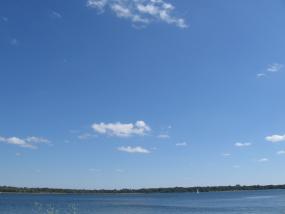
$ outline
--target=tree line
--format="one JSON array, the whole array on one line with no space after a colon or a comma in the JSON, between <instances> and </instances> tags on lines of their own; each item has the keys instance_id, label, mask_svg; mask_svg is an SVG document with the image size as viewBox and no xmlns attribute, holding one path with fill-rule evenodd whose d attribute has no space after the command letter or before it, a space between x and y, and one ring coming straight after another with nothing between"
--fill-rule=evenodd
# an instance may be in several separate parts
<instances>
[{"instance_id":1,"label":"tree line","mask_svg":"<svg viewBox=\"0 0 285 214\"><path fill-rule=\"evenodd\" d=\"M0 186L0 193L44 193L67 194L94 194L125 193L172 193L203 192L207 192L230 191L239 191L262 190L285 189L285 185L254 185L248 186L236 185L234 186L217 186L195 187L181 187L159 188L152 188L130 189L114 189L110 190L102 189L91 190L85 189L70 189L48 188L33 188L4 186Z\"/></svg>"}]
</instances>

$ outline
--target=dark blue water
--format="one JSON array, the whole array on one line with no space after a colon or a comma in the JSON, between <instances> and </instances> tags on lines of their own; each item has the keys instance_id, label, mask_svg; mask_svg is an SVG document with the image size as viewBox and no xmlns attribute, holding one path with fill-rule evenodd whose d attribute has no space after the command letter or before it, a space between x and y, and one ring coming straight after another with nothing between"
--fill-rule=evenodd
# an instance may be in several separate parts
<instances>
[{"instance_id":1,"label":"dark blue water","mask_svg":"<svg viewBox=\"0 0 285 214\"><path fill-rule=\"evenodd\" d=\"M189 193L155 194L131 194L117 195L113 194L109 195L39 195L5 194L0 194L0 214L32 214L36 213L45 214L105 214L176 214L180 213L207 214L257 214L285 214L285 190L274 190L272 191L259 191L237 192L199 193L201 194Z\"/></svg>"}]
</instances>

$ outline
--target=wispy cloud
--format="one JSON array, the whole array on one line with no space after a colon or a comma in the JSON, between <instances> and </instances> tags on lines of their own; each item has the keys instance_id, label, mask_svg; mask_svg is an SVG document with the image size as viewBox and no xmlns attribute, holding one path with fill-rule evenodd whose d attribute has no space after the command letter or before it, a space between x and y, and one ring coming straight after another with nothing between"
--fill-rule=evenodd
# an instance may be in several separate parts
<instances>
[{"instance_id":1,"label":"wispy cloud","mask_svg":"<svg viewBox=\"0 0 285 214\"><path fill-rule=\"evenodd\" d=\"M25 148L36 149L38 144L50 144L50 141L44 138L40 137L29 137L25 138L11 137L5 138L0 136L0 142L2 142L8 144L14 145Z\"/></svg>"},{"instance_id":2,"label":"wispy cloud","mask_svg":"<svg viewBox=\"0 0 285 214\"><path fill-rule=\"evenodd\" d=\"M134 123L119 123L121 122L113 123L94 123L92 126L93 130L98 133L100 134L104 134L112 136L123 137L128 137L136 135L141 136L146 135L152 129L143 121L138 121L133 124Z\"/></svg>"},{"instance_id":3,"label":"wispy cloud","mask_svg":"<svg viewBox=\"0 0 285 214\"><path fill-rule=\"evenodd\" d=\"M50 13L50 17L53 19L61 19L62 18L62 14L56 11L51 11Z\"/></svg>"},{"instance_id":4,"label":"wispy cloud","mask_svg":"<svg viewBox=\"0 0 285 214\"><path fill-rule=\"evenodd\" d=\"M243 143L239 142L238 142L234 144L236 147L248 147L252 145L252 143L248 142Z\"/></svg>"},{"instance_id":5,"label":"wispy cloud","mask_svg":"<svg viewBox=\"0 0 285 214\"><path fill-rule=\"evenodd\" d=\"M284 66L283 64L277 63L272 63L274 64L270 64L267 69L267 71L272 72L277 72L281 70Z\"/></svg>"},{"instance_id":6,"label":"wispy cloud","mask_svg":"<svg viewBox=\"0 0 285 214\"><path fill-rule=\"evenodd\" d=\"M167 139L171 137L167 134L159 134L157 137L157 138L162 139Z\"/></svg>"},{"instance_id":7,"label":"wispy cloud","mask_svg":"<svg viewBox=\"0 0 285 214\"><path fill-rule=\"evenodd\" d=\"M263 163L265 162L268 162L270 160L267 158L262 158L257 161Z\"/></svg>"},{"instance_id":8,"label":"wispy cloud","mask_svg":"<svg viewBox=\"0 0 285 214\"><path fill-rule=\"evenodd\" d=\"M114 171L117 173L124 173L125 171L126 170L122 169L119 168Z\"/></svg>"},{"instance_id":9,"label":"wispy cloud","mask_svg":"<svg viewBox=\"0 0 285 214\"><path fill-rule=\"evenodd\" d=\"M280 150L282 151L278 151L277 154L278 155L285 155L285 150Z\"/></svg>"},{"instance_id":10,"label":"wispy cloud","mask_svg":"<svg viewBox=\"0 0 285 214\"><path fill-rule=\"evenodd\" d=\"M87 170L92 173L98 173L102 171L100 169L90 168Z\"/></svg>"},{"instance_id":11,"label":"wispy cloud","mask_svg":"<svg viewBox=\"0 0 285 214\"><path fill-rule=\"evenodd\" d=\"M139 146L137 147L126 146L128 147L121 146L123 147L119 147L118 150L119 151L129 153L134 153L149 154L150 152L150 151L142 147Z\"/></svg>"},{"instance_id":12,"label":"wispy cloud","mask_svg":"<svg viewBox=\"0 0 285 214\"><path fill-rule=\"evenodd\" d=\"M19 157L23 154L19 153L14 154L18 157Z\"/></svg>"},{"instance_id":13,"label":"wispy cloud","mask_svg":"<svg viewBox=\"0 0 285 214\"><path fill-rule=\"evenodd\" d=\"M76 137L80 140L86 140L94 138L98 137L96 136L98 135L88 133L84 133L79 135Z\"/></svg>"},{"instance_id":14,"label":"wispy cloud","mask_svg":"<svg viewBox=\"0 0 285 214\"><path fill-rule=\"evenodd\" d=\"M50 141L48 139L40 137L30 136L32 137L27 137L25 140L30 143L35 144L50 144Z\"/></svg>"},{"instance_id":15,"label":"wispy cloud","mask_svg":"<svg viewBox=\"0 0 285 214\"><path fill-rule=\"evenodd\" d=\"M1 17L1 18L4 22L8 22L9 19L6 17Z\"/></svg>"},{"instance_id":16,"label":"wispy cloud","mask_svg":"<svg viewBox=\"0 0 285 214\"><path fill-rule=\"evenodd\" d=\"M16 46L20 44L19 43L18 39L14 38L13 37L10 41L10 43L12 46Z\"/></svg>"},{"instance_id":17,"label":"wispy cloud","mask_svg":"<svg viewBox=\"0 0 285 214\"><path fill-rule=\"evenodd\" d=\"M229 153L223 153L222 156L226 157L230 157L232 155Z\"/></svg>"},{"instance_id":18,"label":"wispy cloud","mask_svg":"<svg viewBox=\"0 0 285 214\"><path fill-rule=\"evenodd\" d=\"M284 65L280 63L271 63L273 64L269 64L265 71L261 72L256 75L257 78L264 78L272 74L273 73L275 73L281 71L283 69Z\"/></svg>"},{"instance_id":19,"label":"wispy cloud","mask_svg":"<svg viewBox=\"0 0 285 214\"><path fill-rule=\"evenodd\" d=\"M186 142L178 142L180 143L176 143L175 145L181 147L189 146L188 145L188 143Z\"/></svg>"},{"instance_id":20,"label":"wispy cloud","mask_svg":"<svg viewBox=\"0 0 285 214\"><path fill-rule=\"evenodd\" d=\"M186 28L187 26L186 22L183 18L179 18L173 14L175 8L172 4L167 2L164 0L87 0L87 6L95 9L99 12L102 13L107 9L111 10L117 17L126 19L130 20L133 24L141 24L145 25L149 24L153 22L163 22L168 24L172 24L180 28Z\"/></svg>"},{"instance_id":21,"label":"wispy cloud","mask_svg":"<svg viewBox=\"0 0 285 214\"><path fill-rule=\"evenodd\" d=\"M266 74L264 73L259 73L255 76L257 76L257 78L262 78L266 77Z\"/></svg>"}]
</instances>

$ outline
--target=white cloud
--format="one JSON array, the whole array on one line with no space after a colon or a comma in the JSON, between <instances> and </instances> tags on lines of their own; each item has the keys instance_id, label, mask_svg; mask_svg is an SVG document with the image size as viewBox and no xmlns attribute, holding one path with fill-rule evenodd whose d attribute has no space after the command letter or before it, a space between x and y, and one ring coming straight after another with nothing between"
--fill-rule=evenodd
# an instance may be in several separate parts
<instances>
[{"instance_id":1,"label":"white cloud","mask_svg":"<svg viewBox=\"0 0 285 214\"><path fill-rule=\"evenodd\" d=\"M94 130L96 132L100 134L104 134L112 136L123 137L128 137L136 135L142 136L146 134L151 130L149 126L143 121L137 121L137 122L133 124L131 123L126 123L126 124L118 122L116 123L95 123L91 126Z\"/></svg>"},{"instance_id":2,"label":"white cloud","mask_svg":"<svg viewBox=\"0 0 285 214\"><path fill-rule=\"evenodd\" d=\"M139 147L132 147L128 146L126 147L122 146L124 147L119 147L118 150L122 152L133 153L149 154L150 152L150 151L144 148L137 146Z\"/></svg>"},{"instance_id":3,"label":"white cloud","mask_svg":"<svg viewBox=\"0 0 285 214\"><path fill-rule=\"evenodd\" d=\"M108 0L88 0L87 2L87 6L93 8L97 9L101 11L103 11L108 2Z\"/></svg>"},{"instance_id":4,"label":"white cloud","mask_svg":"<svg viewBox=\"0 0 285 214\"><path fill-rule=\"evenodd\" d=\"M56 19L61 19L62 18L62 14L58 13L60 12L55 11L51 11L50 16L51 18Z\"/></svg>"},{"instance_id":5,"label":"white cloud","mask_svg":"<svg viewBox=\"0 0 285 214\"><path fill-rule=\"evenodd\" d=\"M29 137L22 139L23 138L13 137L7 137L9 138L1 137L0 135L0 142L6 143L9 144L14 145L25 148L35 149L37 148L36 144L50 143L50 141L44 138L38 137Z\"/></svg>"},{"instance_id":6,"label":"white cloud","mask_svg":"<svg viewBox=\"0 0 285 214\"><path fill-rule=\"evenodd\" d=\"M284 65L279 63L272 63L274 64L269 64L266 70L267 73L263 72L257 74L256 77L259 78L263 78L273 73L275 73L281 71L283 69Z\"/></svg>"},{"instance_id":7,"label":"white cloud","mask_svg":"<svg viewBox=\"0 0 285 214\"><path fill-rule=\"evenodd\" d=\"M223 153L222 156L226 157L230 157L232 155L229 153Z\"/></svg>"},{"instance_id":8,"label":"white cloud","mask_svg":"<svg viewBox=\"0 0 285 214\"><path fill-rule=\"evenodd\" d=\"M160 134L156 137L162 139L167 139L171 137L167 134Z\"/></svg>"},{"instance_id":9,"label":"white cloud","mask_svg":"<svg viewBox=\"0 0 285 214\"><path fill-rule=\"evenodd\" d=\"M87 0L87 7L93 8L100 12L104 12L105 9L109 9L118 17L127 19L136 24L147 24L160 21L168 24L172 24L178 27L182 28L186 28L187 26L186 22L183 18L179 18L173 15L175 8L172 4L169 3L164 0Z\"/></svg>"},{"instance_id":10,"label":"white cloud","mask_svg":"<svg viewBox=\"0 0 285 214\"><path fill-rule=\"evenodd\" d=\"M240 168L242 166L238 165L233 165L233 168Z\"/></svg>"},{"instance_id":11,"label":"white cloud","mask_svg":"<svg viewBox=\"0 0 285 214\"><path fill-rule=\"evenodd\" d=\"M257 161L259 162L268 162L270 160L267 158L262 158Z\"/></svg>"},{"instance_id":12,"label":"white cloud","mask_svg":"<svg viewBox=\"0 0 285 214\"><path fill-rule=\"evenodd\" d=\"M187 146L189 145L185 142L179 142L181 143L176 143L176 146L182 146L180 147Z\"/></svg>"},{"instance_id":13,"label":"white cloud","mask_svg":"<svg viewBox=\"0 0 285 214\"><path fill-rule=\"evenodd\" d=\"M277 154L280 155L285 155L285 150L280 150L282 151L278 151Z\"/></svg>"},{"instance_id":14,"label":"white cloud","mask_svg":"<svg viewBox=\"0 0 285 214\"><path fill-rule=\"evenodd\" d=\"M244 143L238 142L234 144L236 145L234 146L239 147L248 147L252 145L252 143L246 142Z\"/></svg>"},{"instance_id":15,"label":"white cloud","mask_svg":"<svg viewBox=\"0 0 285 214\"><path fill-rule=\"evenodd\" d=\"M270 64L267 69L267 71L272 72L277 72L281 70L284 66L283 64L277 63L272 63L274 64Z\"/></svg>"},{"instance_id":16,"label":"white cloud","mask_svg":"<svg viewBox=\"0 0 285 214\"><path fill-rule=\"evenodd\" d=\"M115 12L118 17L124 17L126 18L130 17L131 19L132 15L131 11L127 8L126 8L119 4L113 4L111 7L111 9Z\"/></svg>"},{"instance_id":17,"label":"white cloud","mask_svg":"<svg viewBox=\"0 0 285 214\"><path fill-rule=\"evenodd\" d=\"M257 78L261 78L266 77L266 74L264 73L259 73L255 76L257 76Z\"/></svg>"},{"instance_id":18,"label":"white cloud","mask_svg":"<svg viewBox=\"0 0 285 214\"><path fill-rule=\"evenodd\" d=\"M9 144L15 145L26 148L32 148L32 149L36 148L35 146L29 143L23 139L15 137L3 138L2 136L0 139L0 142L3 142Z\"/></svg>"},{"instance_id":19,"label":"white cloud","mask_svg":"<svg viewBox=\"0 0 285 214\"><path fill-rule=\"evenodd\" d=\"M273 135L265 137L266 141L273 142L271 143L276 143L285 141L285 135Z\"/></svg>"},{"instance_id":20,"label":"white cloud","mask_svg":"<svg viewBox=\"0 0 285 214\"><path fill-rule=\"evenodd\" d=\"M25 140L30 143L39 144L49 144L50 142L49 140L41 137L30 136L32 137L27 137Z\"/></svg>"}]
</instances>

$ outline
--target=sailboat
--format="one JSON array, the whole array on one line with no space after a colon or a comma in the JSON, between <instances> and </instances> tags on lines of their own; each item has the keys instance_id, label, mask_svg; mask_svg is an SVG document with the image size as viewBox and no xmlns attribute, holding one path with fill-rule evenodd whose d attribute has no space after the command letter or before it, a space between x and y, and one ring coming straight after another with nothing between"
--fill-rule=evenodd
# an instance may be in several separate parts
<instances>
[{"instance_id":1,"label":"sailboat","mask_svg":"<svg viewBox=\"0 0 285 214\"><path fill-rule=\"evenodd\" d=\"M196 192L198 195L200 193L199 189L197 189Z\"/></svg>"}]
</instances>

